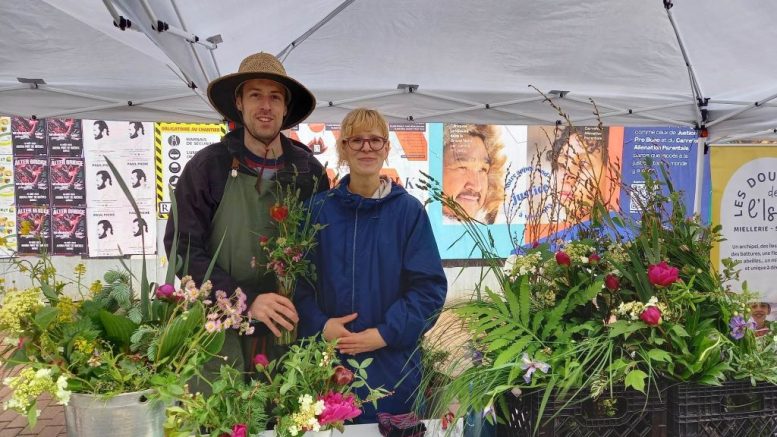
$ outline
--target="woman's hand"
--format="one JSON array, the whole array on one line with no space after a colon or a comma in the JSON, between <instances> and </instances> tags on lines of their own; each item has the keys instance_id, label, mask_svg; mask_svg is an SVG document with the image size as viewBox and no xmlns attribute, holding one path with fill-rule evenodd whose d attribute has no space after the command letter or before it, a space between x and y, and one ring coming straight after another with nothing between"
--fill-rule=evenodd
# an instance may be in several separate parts
<instances>
[{"instance_id":1,"label":"woman's hand","mask_svg":"<svg viewBox=\"0 0 777 437\"><path fill-rule=\"evenodd\" d=\"M348 354L356 354L373 351L384 347L387 345L377 329L378 328L371 328L358 333L353 333L347 336L341 337L338 342L337 347L341 353Z\"/></svg>"},{"instance_id":2,"label":"woman's hand","mask_svg":"<svg viewBox=\"0 0 777 437\"><path fill-rule=\"evenodd\" d=\"M353 312L352 314L340 317L328 319L322 331L323 338L328 341L331 341L335 339L339 339L352 333L345 328L346 324L351 322L357 318L358 314Z\"/></svg>"}]
</instances>

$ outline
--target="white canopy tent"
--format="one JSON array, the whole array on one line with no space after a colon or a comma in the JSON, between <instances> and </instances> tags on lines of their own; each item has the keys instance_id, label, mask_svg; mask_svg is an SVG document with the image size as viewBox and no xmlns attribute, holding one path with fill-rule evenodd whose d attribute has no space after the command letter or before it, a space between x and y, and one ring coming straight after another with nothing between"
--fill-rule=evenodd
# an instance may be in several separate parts
<instances>
[{"instance_id":1,"label":"white canopy tent","mask_svg":"<svg viewBox=\"0 0 777 437\"><path fill-rule=\"evenodd\" d=\"M9 114L135 120L202 121L219 119L203 96L208 81L220 74L234 72L243 56L261 50L281 55L289 72L312 90L320 103L310 120L337 122L351 108L361 105L376 107L394 119L427 122L452 121L516 124L547 124L560 118L529 84L554 97L576 124L595 124L590 100L597 104L604 123L616 125L679 125L708 128L711 142L777 133L777 58L768 54L777 43L777 8L771 0L676 0L668 10L662 0L561 0L550 2L487 0L481 2L397 0L197 0L4 0L0 5L0 36L6 47L0 53L0 112ZM113 25L124 18L133 24L124 31ZM41 79L43 83L19 83L19 79Z\"/></svg>"}]
</instances>

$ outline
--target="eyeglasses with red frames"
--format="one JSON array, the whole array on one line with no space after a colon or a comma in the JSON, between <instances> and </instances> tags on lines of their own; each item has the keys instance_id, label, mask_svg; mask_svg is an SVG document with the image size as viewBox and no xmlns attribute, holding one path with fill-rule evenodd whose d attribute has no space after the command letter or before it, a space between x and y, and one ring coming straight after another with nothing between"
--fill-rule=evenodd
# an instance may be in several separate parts
<instances>
[{"instance_id":1,"label":"eyeglasses with red frames","mask_svg":"<svg viewBox=\"0 0 777 437\"><path fill-rule=\"evenodd\" d=\"M346 143L351 150L357 151L362 150L364 144L367 143L372 151L376 151L380 150L384 147L388 140L388 139L381 137L373 136L368 138L354 137L350 137L345 139Z\"/></svg>"}]
</instances>

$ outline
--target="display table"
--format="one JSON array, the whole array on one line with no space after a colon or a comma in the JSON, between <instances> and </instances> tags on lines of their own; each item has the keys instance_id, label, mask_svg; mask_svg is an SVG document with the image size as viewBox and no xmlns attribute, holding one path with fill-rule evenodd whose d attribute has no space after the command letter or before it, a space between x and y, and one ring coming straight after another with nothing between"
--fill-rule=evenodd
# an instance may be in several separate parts
<instances>
[{"instance_id":1,"label":"display table","mask_svg":"<svg viewBox=\"0 0 777 437\"><path fill-rule=\"evenodd\" d=\"M337 429L332 433L332 437L381 437L377 424L361 424L359 425L349 425L345 426L345 432L341 434ZM442 430L440 420L423 420L427 427L425 437L445 437L447 431ZM460 420L454 425L450 425L454 427L449 436L458 437L462 437L462 421ZM266 431L259 436L262 437L274 437L274 431Z\"/></svg>"}]
</instances>

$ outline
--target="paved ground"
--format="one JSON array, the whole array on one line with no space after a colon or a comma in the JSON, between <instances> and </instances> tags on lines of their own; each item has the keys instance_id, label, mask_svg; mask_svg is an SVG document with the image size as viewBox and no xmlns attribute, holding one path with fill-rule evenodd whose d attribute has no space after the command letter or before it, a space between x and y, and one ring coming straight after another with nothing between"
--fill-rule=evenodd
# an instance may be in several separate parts
<instances>
[{"instance_id":1,"label":"paved ground","mask_svg":"<svg viewBox=\"0 0 777 437\"><path fill-rule=\"evenodd\" d=\"M20 415L13 411L0 409L0 437L31 436L49 437L66 436L64 412L64 407L57 404L51 401L49 396L44 395L38 401L38 407L41 411L36 427L33 429L28 428L26 417ZM10 397L11 392L9 388L5 386L0 386L0 403L4 403L6 399ZM15 371L5 372L0 370L0 381L7 376L13 375Z\"/></svg>"}]
</instances>

